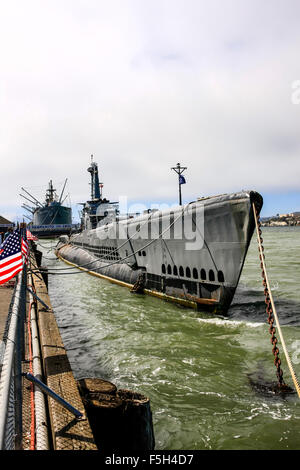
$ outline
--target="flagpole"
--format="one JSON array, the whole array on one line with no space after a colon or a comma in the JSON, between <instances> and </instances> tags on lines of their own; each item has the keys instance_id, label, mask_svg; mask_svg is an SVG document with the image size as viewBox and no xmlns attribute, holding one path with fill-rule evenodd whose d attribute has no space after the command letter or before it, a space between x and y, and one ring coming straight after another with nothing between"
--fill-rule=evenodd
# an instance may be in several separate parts
<instances>
[{"instance_id":1,"label":"flagpole","mask_svg":"<svg viewBox=\"0 0 300 470\"><path fill-rule=\"evenodd\" d=\"M179 193L179 204L181 207L182 203L182 194L181 190L180 177L180 173L178 173L178 177Z\"/></svg>"},{"instance_id":2,"label":"flagpole","mask_svg":"<svg viewBox=\"0 0 300 470\"><path fill-rule=\"evenodd\" d=\"M21 239L27 240L26 231L26 223L23 221L24 222L20 223L20 235Z\"/></svg>"},{"instance_id":3,"label":"flagpole","mask_svg":"<svg viewBox=\"0 0 300 470\"><path fill-rule=\"evenodd\" d=\"M180 163L177 163L176 167L172 167L171 170L174 170L178 175L179 194L179 203L180 207L182 205L182 201L181 182L181 174L188 168L186 167L181 167Z\"/></svg>"}]
</instances>

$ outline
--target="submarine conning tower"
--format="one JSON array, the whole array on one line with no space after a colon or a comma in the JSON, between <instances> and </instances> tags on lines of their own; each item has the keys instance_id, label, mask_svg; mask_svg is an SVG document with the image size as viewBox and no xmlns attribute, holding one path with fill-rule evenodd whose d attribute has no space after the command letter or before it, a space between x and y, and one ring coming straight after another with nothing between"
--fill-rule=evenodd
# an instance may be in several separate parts
<instances>
[{"instance_id":1,"label":"submarine conning tower","mask_svg":"<svg viewBox=\"0 0 300 470\"><path fill-rule=\"evenodd\" d=\"M91 155L91 164L87 170L91 175L91 201L98 200L101 198L99 179L97 162L96 164L93 160L93 155Z\"/></svg>"},{"instance_id":2,"label":"submarine conning tower","mask_svg":"<svg viewBox=\"0 0 300 470\"><path fill-rule=\"evenodd\" d=\"M82 230L95 229L98 225L110 212L111 216L113 211L115 215L117 211L115 207L116 203L112 203L107 199L102 197L102 183L99 182L98 167L97 163L93 161L93 155L91 155L91 163L87 170L91 176L91 199L82 204L83 206L81 221Z\"/></svg>"}]
</instances>

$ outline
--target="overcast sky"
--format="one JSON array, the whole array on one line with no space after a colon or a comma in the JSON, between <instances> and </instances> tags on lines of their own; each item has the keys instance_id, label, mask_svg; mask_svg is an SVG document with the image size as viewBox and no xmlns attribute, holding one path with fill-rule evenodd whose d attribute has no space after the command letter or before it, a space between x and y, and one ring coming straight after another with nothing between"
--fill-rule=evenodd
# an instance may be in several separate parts
<instances>
[{"instance_id":1,"label":"overcast sky","mask_svg":"<svg viewBox=\"0 0 300 470\"><path fill-rule=\"evenodd\" d=\"M1 171L0 214L13 219L24 212L20 208L23 201L19 194L22 186L41 198L50 178L60 190L66 177L72 205L86 200L90 193L88 168L91 153L98 164L105 196L113 200L126 195L130 201L145 203L160 202L174 203L177 199L177 176L169 168L179 162L188 167L185 173L187 184L182 187L185 203L199 196L250 189L260 191L265 199L264 215L300 209L300 100L294 99L300 77L300 0L46 0L0 0L0 141Z\"/></svg>"}]
</instances>

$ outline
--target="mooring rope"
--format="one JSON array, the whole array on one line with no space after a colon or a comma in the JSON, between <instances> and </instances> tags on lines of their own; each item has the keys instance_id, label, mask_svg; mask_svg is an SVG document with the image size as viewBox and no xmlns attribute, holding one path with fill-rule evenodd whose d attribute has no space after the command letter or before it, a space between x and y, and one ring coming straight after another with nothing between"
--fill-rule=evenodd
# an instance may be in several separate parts
<instances>
[{"instance_id":1,"label":"mooring rope","mask_svg":"<svg viewBox=\"0 0 300 470\"><path fill-rule=\"evenodd\" d=\"M256 229L260 256L261 264L263 272L264 281L265 281L272 309L272 312L276 321L276 325L280 338L283 349L290 372L291 376L299 398L300 398L300 388L298 380L294 371L284 339L280 325L274 302L269 282L267 272L265 261L265 255L264 257L261 235L261 231L259 227L258 216L255 205L253 202L253 211ZM270 330L274 331L272 325L271 326Z\"/></svg>"}]
</instances>

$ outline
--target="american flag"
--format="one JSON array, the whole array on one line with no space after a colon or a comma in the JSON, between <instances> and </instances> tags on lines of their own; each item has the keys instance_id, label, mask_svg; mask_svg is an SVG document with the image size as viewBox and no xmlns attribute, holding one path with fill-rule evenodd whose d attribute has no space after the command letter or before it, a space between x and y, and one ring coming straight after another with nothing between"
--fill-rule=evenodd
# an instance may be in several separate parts
<instances>
[{"instance_id":1,"label":"american flag","mask_svg":"<svg viewBox=\"0 0 300 470\"><path fill-rule=\"evenodd\" d=\"M9 235L0 248L0 284L3 284L12 278L23 269L23 264L21 246L20 234L18 230L17 230L10 235Z\"/></svg>"},{"instance_id":2,"label":"american flag","mask_svg":"<svg viewBox=\"0 0 300 470\"><path fill-rule=\"evenodd\" d=\"M21 246L21 251L25 258L25 263L27 263L28 259L28 241L23 239L22 237Z\"/></svg>"},{"instance_id":3,"label":"american flag","mask_svg":"<svg viewBox=\"0 0 300 470\"><path fill-rule=\"evenodd\" d=\"M27 240L31 240L36 241L39 239L35 236L27 229Z\"/></svg>"}]
</instances>

